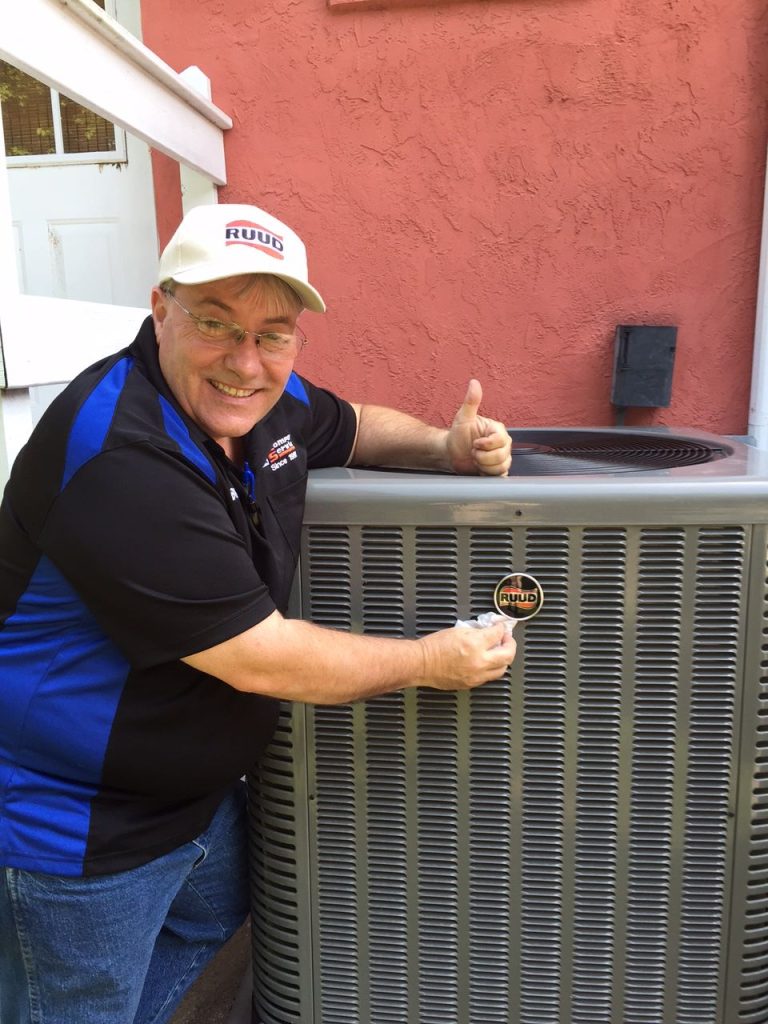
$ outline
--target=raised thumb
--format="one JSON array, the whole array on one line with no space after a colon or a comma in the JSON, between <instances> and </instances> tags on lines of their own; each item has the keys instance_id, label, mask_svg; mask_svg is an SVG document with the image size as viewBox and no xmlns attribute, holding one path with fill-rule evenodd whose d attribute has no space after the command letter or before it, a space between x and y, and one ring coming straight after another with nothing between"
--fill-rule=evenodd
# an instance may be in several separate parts
<instances>
[{"instance_id":1,"label":"raised thumb","mask_svg":"<svg viewBox=\"0 0 768 1024\"><path fill-rule=\"evenodd\" d=\"M476 418L482 399L482 387L478 380L473 378L469 382L465 398L454 419L454 423L470 421Z\"/></svg>"}]
</instances>

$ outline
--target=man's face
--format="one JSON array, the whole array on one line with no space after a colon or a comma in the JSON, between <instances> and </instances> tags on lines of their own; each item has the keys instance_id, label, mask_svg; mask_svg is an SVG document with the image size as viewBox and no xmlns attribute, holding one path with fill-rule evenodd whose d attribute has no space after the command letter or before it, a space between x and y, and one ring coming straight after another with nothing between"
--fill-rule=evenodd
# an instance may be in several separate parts
<instances>
[{"instance_id":1,"label":"man's face","mask_svg":"<svg viewBox=\"0 0 768 1024\"><path fill-rule=\"evenodd\" d=\"M244 435L273 408L282 394L294 365L294 359L264 360L254 337L246 336L240 344L229 349L217 348L200 335L193 320L167 295L155 287L152 294L152 309L159 352L160 368L167 383L183 410L232 457L235 450L233 440ZM249 331L292 333L296 325L297 313L265 303L260 288L243 289L248 280L242 276L198 285L176 285L174 293L179 302L195 315L235 323Z\"/></svg>"}]
</instances>

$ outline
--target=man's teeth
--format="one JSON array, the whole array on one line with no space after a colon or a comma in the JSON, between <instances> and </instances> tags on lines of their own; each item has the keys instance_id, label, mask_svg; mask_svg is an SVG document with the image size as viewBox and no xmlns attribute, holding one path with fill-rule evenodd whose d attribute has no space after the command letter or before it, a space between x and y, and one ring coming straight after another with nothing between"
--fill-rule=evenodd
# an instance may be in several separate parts
<instances>
[{"instance_id":1,"label":"man's teeth","mask_svg":"<svg viewBox=\"0 0 768 1024\"><path fill-rule=\"evenodd\" d=\"M256 389L243 390L235 388L214 380L211 380L211 384L219 391L229 396L242 398L249 397L254 394Z\"/></svg>"}]
</instances>

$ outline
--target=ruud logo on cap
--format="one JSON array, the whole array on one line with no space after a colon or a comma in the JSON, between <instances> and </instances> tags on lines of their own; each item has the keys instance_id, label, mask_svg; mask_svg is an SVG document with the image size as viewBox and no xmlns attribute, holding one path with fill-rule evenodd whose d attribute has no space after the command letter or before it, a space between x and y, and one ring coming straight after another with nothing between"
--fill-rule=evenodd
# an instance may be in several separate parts
<instances>
[{"instance_id":1,"label":"ruud logo on cap","mask_svg":"<svg viewBox=\"0 0 768 1024\"><path fill-rule=\"evenodd\" d=\"M284 247L282 237L271 232L262 226L247 220L236 220L230 222L226 225L225 232L226 245L244 245L255 248L277 259L282 260Z\"/></svg>"},{"instance_id":2,"label":"ruud logo on cap","mask_svg":"<svg viewBox=\"0 0 768 1024\"><path fill-rule=\"evenodd\" d=\"M515 620L530 619L539 612L543 604L543 591L541 586L533 576L521 573L514 573L503 577L496 586L494 593L494 604L499 613Z\"/></svg>"}]
</instances>

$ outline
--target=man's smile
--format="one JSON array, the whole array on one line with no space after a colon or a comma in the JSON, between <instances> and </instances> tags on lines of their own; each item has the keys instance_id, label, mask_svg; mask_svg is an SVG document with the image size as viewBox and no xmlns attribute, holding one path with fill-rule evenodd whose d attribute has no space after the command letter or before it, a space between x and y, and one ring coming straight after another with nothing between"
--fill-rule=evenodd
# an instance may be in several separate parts
<instances>
[{"instance_id":1,"label":"man's smile","mask_svg":"<svg viewBox=\"0 0 768 1024\"><path fill-rule=\"evenodd\" d=\"M258 389L239 389L210 378L209 383L218 391L228 396L238 398L248 398L254 395Z\"/></svg>"}]
</instances>

